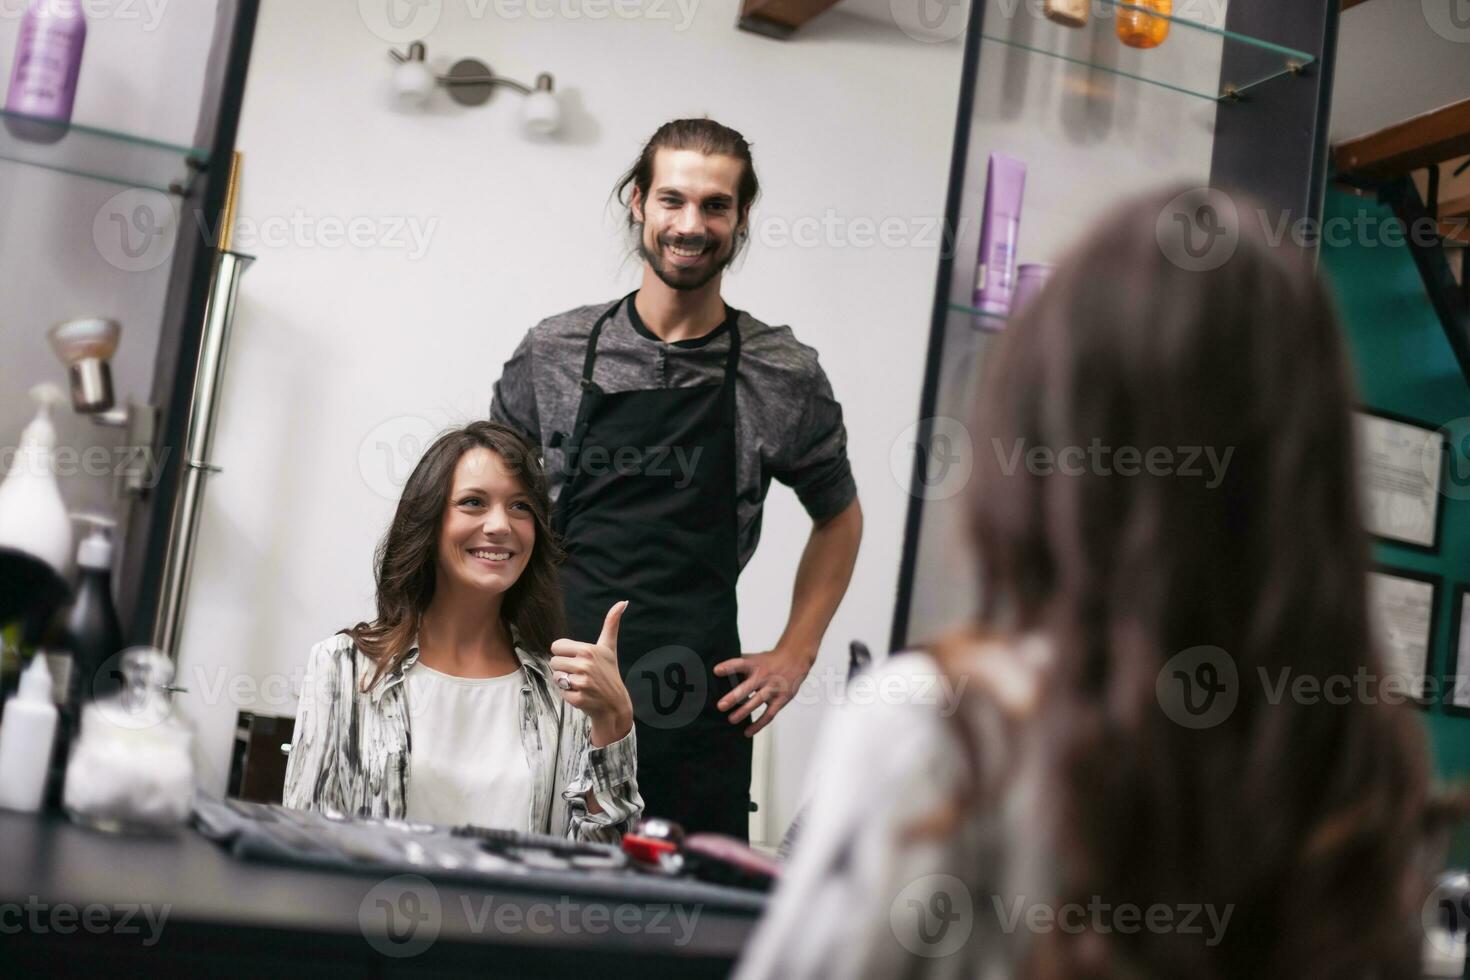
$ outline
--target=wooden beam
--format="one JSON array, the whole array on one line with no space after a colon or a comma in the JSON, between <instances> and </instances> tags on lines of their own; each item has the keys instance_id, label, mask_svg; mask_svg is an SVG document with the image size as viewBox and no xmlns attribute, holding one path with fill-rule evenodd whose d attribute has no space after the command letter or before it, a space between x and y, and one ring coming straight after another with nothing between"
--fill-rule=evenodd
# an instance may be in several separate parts
<instances>
[{"instance_id":1,"label":"wooden beam","mask_svg":"<svg viewBox=\"0 0 1470 980\"><path fill-rule=\"evenodd\" d=\"M1443 238L1470 245L1470 195L1439 203L1438 213L1440 233Z\"/></svg>"},{"instance_id":2,"label":"wooden beam","mask_svg":"<svg viewBox=\"0 0 1470 980\"><path fill-rule=\"evenodd\" d=\"M1450 201L1443 201L1439 204L1438 213L1442 218L1470 216L1470 194Z\"/></svg>"},{"instance_id":3,"label":"wooden beam","mask_svg":"<svg viewBox=\"0 0 1470 980\"><path fill-rule=\"evenodd\" d=\"M1430 165L1470 153L1470 100L1464 100L1421 115L1382 130L1338 144L1333 151L1335 165L1339 173L1348 173L1386 180L1393 179Z\"/></svg>"},{"instance_id":4,"label":"wooden beam","mask_svg":"<svg viewBox=\"0 0 1470 980\"><path fill-rule=\"evenodd\" d=\"M799 27L836 4L838 0L743 0L738 25L741 29L780 39L786 39Z\"/></svg>"},{"instance_id":5,"label":"wooden beam","mask_svg":"<svg viewBox=\"0 0 1470 980\"><path fill-rule=\"evenodd\" d=\"M1470 221L1461 216L1450 220L1440 219L1439 224L1439 231L1440 237L1446 240L1454 241L1470 246Z\"/></svg>"}]
</instances>

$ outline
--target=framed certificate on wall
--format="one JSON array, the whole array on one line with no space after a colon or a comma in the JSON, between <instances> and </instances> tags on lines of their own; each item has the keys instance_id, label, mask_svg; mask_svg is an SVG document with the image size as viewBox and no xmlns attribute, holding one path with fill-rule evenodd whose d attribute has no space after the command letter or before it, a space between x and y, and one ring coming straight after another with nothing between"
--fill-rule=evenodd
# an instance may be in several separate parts
<instances>
[{"instance_id":1,"label":"framed certificate on wall","mask_svg":"<svg viewBox=\"0 0 1470 980\"><path fill-rule=\"evenodd\" d=\"M1429 681L1433 647L1432 642L1439 590L1439 579L1426 574L1379 566L1369 573L1368 589L1370 624L1386 673L1383 690L1386 696L1411 698L1422 707L1427 707L1430 701Z\"/></svg>"},{"instance_id":2,"label":"framed certificate on wall","mask_svg":"<svg viewBox=\"0 0 1470 980\"><path fill-rule=\"evenodd\" d=\"M1354 415L1359 454L1359 476L1365 524L1375 538L1430 552L1437 551L1441 515L1440 498L1447 447L1445 435L1439 428L1408 418L1374 410L1359 410Z\"/></svg>"},{"instance_id":3,"label":"framed certificate on wall","mask_svg":"<svg viewBox=\"0 0 1470 980\"><path fill-rule=\"evenodd\" d=\"M1445 710L1451 714L1470 715L1470 607L1470 587L1463 583L1456 583L1452 596L1452 625L1448 659L1445 671L1445 681L1446 695L1444 699Z\"/></svg>"}]
</instances>

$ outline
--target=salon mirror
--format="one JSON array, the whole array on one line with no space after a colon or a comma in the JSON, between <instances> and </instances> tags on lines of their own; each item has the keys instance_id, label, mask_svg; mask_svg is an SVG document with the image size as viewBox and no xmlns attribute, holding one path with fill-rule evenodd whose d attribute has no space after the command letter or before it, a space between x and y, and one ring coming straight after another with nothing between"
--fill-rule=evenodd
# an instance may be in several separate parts
<instances>
[{"instance_id":1,"label":"salon mirror","mask_svg":"<svg viewBox=\"0 0 1470 980\"><path fill-rule=\"evenodd\" d=\"M849 586L797 695L753 742L751 839L774 848L797 812L821 720L844 697L850 642L884 650L927 639L964 618L974 603L960 533L967 445L954 442L956 479L914 465L934 458L920 415L964 419L975 373L994 335L964 311L972 301L988 153L1003 150L1028 166L1018 260L1051 262L1104 199L1174 180L1204 181L1211 170L1213 106L1181 106L1163 87L1134 90L1112 75L1025 53L1021 44L1056 26L998 19L990 27L1017 43L987 46L979 79L963 76L964 20L925 27L887 5L846 0L782 39L739 29L732 4L637 4L636 17L594 17L592 4L558 8L437 4L266 4L256 29L236 141L243 156L231 251L255 259L239 281L218 390L213 444L204 473L188 598L177 642L178 705L199 735L201 781L222 792L240 714L294 716L311 646L374 615L374 557L410 472L441 431L487 416L494 385L531 326L572 309L602 309L639 286L645 265L616 187L656 128L672 119L710 117L745 134L761 181L740 255L722 275L723 302L766 325L789 329L831 383L864 516L863 546ZM788 623L798 567L814 525L798 496L772 479L759 524L760 541L736 586L741 650L752 655L777 648ZM430 80L414 100L398 101L393 74L419 42ZM528 99L552 94L561 125L546 134ZM1152 57L1185 69L1197 52L1170 41ZM1136 145L1150 146L1150 167L1115 166ZM763 395L742 389L736 411L752 412ZM951 187L956 137L968 163ZM1077 176L1108 173L1104 195ZM759 337L741 355L756 363L764 356ZM505 84L475 83L487 64ZM771 425L798 425L803 412L791 410ZM653 702L653 690L629 692L634 702ZM670 663L648 671L668 682ZM579 395L575 369L563 388Z\"/></svg>"}]
</instances>

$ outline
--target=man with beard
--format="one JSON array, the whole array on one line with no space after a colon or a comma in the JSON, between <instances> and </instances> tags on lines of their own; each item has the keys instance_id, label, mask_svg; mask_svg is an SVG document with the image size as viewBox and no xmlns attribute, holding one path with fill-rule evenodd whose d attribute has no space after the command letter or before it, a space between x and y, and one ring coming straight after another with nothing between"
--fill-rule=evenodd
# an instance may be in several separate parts
<instances>
[{"instance_id":1,"label":"man with beard","mask_svg":"<svg viewBox=\"0 0 1470 980\"><path fill-rule=\"evenodd\" d=\"M644 263L640 288L615 302L582 307L550 317L528 331L495 385L490 416L520 429L543 446L555 507L552 523L567 552L561 571L570 636L592 641L612 603L629 599L619 632L620 667L632 698L638 751L637 781L649 815L677 820L686 829L748 837L751 736L769 724L798 690L848 584L861 539L862 517L847 456L841 409L813 349L798 342L788 327L773 327L723 303L722 272L745 244L758 184L748 143L739 133L708 119L683 119L660 126L616 188ZM814 523L798 566L787 625L772 650L743 656L737 624L736 579L758 544L763 502L772 477L792 487ZM574 687L579 681L574 657L553 659L559 685Z\"/></svg>"}]
</instances>

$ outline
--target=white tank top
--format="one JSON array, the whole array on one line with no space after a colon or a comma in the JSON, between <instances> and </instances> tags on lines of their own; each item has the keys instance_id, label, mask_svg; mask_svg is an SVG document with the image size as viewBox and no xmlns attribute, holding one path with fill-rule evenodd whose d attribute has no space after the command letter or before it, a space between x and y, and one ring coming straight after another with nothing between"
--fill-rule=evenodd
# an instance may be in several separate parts
<instances>
[{"instance_id":1,"label":"white tank top","mask_svg":"<svg viewBox=\"0 0 1470 980\"><path fill-rule=\"evenodd\" d=\"M448 825L468 825L529 831L533 776L520 735L521 689L526 681L522 670L492 678L467 678L445 674L418 662L405 675L411 743L406 818Z\"/></svg>"}]
</instances>

